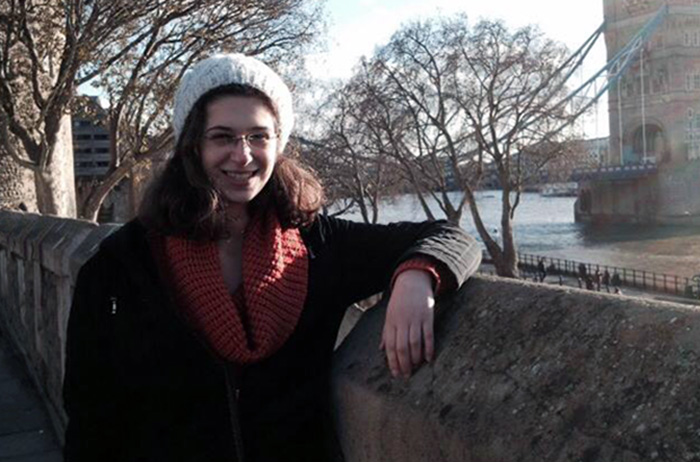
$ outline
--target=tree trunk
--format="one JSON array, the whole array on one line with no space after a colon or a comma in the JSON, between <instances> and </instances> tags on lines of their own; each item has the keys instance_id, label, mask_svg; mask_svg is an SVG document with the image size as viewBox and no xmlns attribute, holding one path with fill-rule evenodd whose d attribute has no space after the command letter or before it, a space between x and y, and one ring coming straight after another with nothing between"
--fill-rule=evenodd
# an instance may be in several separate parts
<instances>
[{"instance_id":1,"label":"tree trunk","mask_svg":"<svg viewBox=\"0 0 700 462\"><path fill-rule=\"evenodd\" d=\"M459 226L461 219L463 210L461 207L457 208L454 207L449 199L446 194L443 194L443 202L444 200L443 209L445 212L446 218L449 223Z\"/></svg>"},{"instance_id":2,"label":"tree trunk","mask_svg":"<svg viewBox=\"0 0 700 462\"><path fill-rule=\"evenodd\" d=\"M60 126L49 162L46 166L35 173L35 184L39 213L70 218L76 218L76 205L72 138L71 121L70 115L65 114L61 119Z\"/></svg>"},{"instance_id":3,"label":"tree trunk","mask_svg":"<svg viewBox=\"0 0 700 462\"><path fill-rule=\"evenodd\" d=\"M118 168L112 172L90 191L89 195L79 215L82 218L96 222L98 217L99 211L104 201L112 190L129 174L136 163L132 157L127 160L122 162Z\"/></svg>"},{"instance_id":4,"label":"tree trunk","mask_svg":"<svg viewBox=\"0 0 700 462\"><path fill-rule=\"evenodd\" d=\"M519 274L517 264L517 254L515 250L512 228L510 221L504 225L502 220L503 248L501 248L488 231L482 219L475 201L475 198L472 190L465 188L465 193L468 197L467 201L476 229L484 244L490 256L496 271L496 274L503 277L518 278Z\"/></svg>"},{"instance_id":5,"label":"tree trunk","mask_svg":"<svg viewBox=\"0 0 700 462\"><path fill-rule=\"evenodd\" d=\"M495 258L494 263L497 269L497 273L501 276L515 278L519 278L518 262L517 253L515 245L511 215L512 207L510 201L510 189L506 187L502 191L501 230L503 251L499 258L497 263Z\"/></svg>"},{"instance_id":6,"label":"tree trunk","mask_svg":"<svg viewBox=\"0 0 700 462\"><path fill-rule=\"evenodd\" d=\"M505 250L496 254L492 254L492 259L497 275L510 278L519 278L518 262L517 257L517 252Z\"/></svg>"}]
</instances>

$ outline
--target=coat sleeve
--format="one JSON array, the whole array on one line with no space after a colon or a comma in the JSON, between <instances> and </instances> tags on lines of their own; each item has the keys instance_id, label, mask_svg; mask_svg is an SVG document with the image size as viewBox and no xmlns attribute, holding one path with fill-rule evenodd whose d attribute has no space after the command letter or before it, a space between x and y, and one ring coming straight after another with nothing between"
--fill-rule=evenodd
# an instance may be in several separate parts
<instances>
[{"instance_id":1,"label":"coat sleeve","mask_svg":"<svg viewBox=\"0 0 700 462\"><path fill-rule=\"evenodd\" d=\"M110 279L110 274L105 274L105 265L98 263L99 257L95 256L80 269L76 283L68 325L66 352L66 360L63 393L64 405L69 420L65 436L64 457L65 462L98 461L119 461L119 445L124 443L121 434L125 424L122 412L125 407L112 362L111 347L112 341L109 329L110 301L106 281Z\"/></svg>"},{"instance_id":2,"label":"coat sleeve","mask_svg":"<svg viewBox=\"0 0 700 462\"><path fill-rule=\"evenodd\" d=\"M480 246L476 240L460 228L443 221L437 221L417 223L402 222L385 225L374 225L324 217L322 219L323 234L327 244L333 248L333 254L338 256L337 264L341 273L341 292L345 302L354 303L386 289L395 269L404 261L417 257L428 258L440 266L441 272L454 280L447 282L450 287L458 287L479 268L482 253Z\"/></svg>"}]
</instances>

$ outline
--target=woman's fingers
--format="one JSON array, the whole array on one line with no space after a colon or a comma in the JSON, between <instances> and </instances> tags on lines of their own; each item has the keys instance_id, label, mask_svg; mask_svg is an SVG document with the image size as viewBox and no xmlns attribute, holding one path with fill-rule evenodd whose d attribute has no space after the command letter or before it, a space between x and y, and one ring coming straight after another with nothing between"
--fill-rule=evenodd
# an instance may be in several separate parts
<instances>
[{"instance_id":1,"label":"woman's fingers","mask_svg":"<svg viewBox=\"0 0 700 462\"><path fill-rule=\"evenodd\" d=\"M400 373L406 378L410 377L412 371L411 356L409 341L409 331L408 326L400 326L396 332L396 355L398 359Z\"/></svg>"},{"instance_id":2,"label":"woman's fingers","mask_svg":"<svg viewBox=\"0 0 700 462\"><path fill-rule=\"evenodd\" d=\"M383 338L384 337L383 343L388 364L391 372L394 377L398 377L400 372L399 364L396 352L396 329L392 326L385 326Z\"/></svg>"},{"instance_id":3,"label":"woman's fingers","mask_svg":"<svg viewBox=\"0 0 700 462\"><path fill-rule=\"evenodd\" d=\"M422 363L424 359L423 348L423 334L421 326L413 324L409 328L409 343L410 355L412 367L418 366Z\"/></svg>"},{"instance_id":4,"label":"woman's fingers","mask_svg":"<svg viewBox=\"0 0 700 462\"><path fill-rule=\"evenodd\" d=\"M393 327L389 325L385 326L380 347L384 349L389 367L393 376L396 377L402 376L408 378L414 369L425 361L431 361L434 354L433 334L431 322L426 322L420 325L400 326Z\"/></svg>"},{"instance_id":5,"label":"woman's fingers","mask_svg":"<svg viewBox=\"0 0 700 462\"><path fill-rule=\"evenodd\" d=\"M422 326L423 342L425 349L425 358L427 362L432 362L434 358L434 342L433 323L431 319L430 322L425 322Z\"/></svg>"}]
</instances>

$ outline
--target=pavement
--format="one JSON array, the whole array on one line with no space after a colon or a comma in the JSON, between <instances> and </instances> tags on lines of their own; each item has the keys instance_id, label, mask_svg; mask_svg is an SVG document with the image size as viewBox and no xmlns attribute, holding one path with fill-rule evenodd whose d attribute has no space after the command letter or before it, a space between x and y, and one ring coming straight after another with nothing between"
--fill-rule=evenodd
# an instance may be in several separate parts
<instances>
[{"instance_id":1,"label":"pavement","mask_svg":"<svg viewBox=\"0 0 700 462\"><path fill-rule=\"evenodd\" d=\"M62 458L60 446L42 400L36 390L19 355L12 347L9 341L0 330L0 462L60 462Z\"/></svg>"}]
</instances>

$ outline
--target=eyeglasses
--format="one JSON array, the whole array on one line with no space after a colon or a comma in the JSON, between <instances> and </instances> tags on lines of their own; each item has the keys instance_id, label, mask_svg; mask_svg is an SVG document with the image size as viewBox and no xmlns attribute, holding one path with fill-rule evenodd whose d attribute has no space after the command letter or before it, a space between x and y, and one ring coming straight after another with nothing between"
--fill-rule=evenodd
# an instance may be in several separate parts
<instances>
[{"instance_id":1,"label":"eyeglasses","mask_svg":"<svg viewBox=\"0 0 700 462\"><path fill-rule=\"evenodd\" d=\"M250 149L255 149L259 150L266 149L277 136L273 135L268 132L256 132L238 135L225 132L215 132L204 136L205 141L217 148L221 148L236 147L239 141L245 142Z\"/></svg>"}]
</instances>

